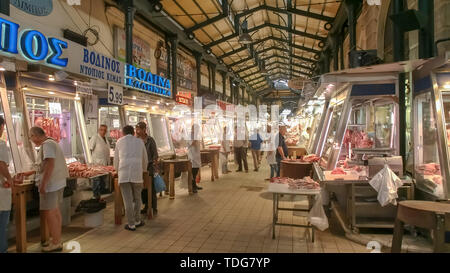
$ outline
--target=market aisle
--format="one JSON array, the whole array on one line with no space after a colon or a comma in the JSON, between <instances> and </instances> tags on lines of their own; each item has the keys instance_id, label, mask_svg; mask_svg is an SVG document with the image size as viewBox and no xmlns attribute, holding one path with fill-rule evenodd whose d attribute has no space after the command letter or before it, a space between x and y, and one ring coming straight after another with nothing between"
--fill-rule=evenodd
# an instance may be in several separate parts
<instances>
[{"instance_id":1,"label":"market aisle","mask_svg":"<svg viewBox=\"0 0 450 273\"><path fill-rule=\"evenodd\" d=\"M269 175L269 170L263 161L263 165L259 172L254 172L250 163L249 173L238 173L234 172L227 175L221 175L219 180L212 182L208 179L211 171L207 167L202 169L202 185L204 189L197 194L189 196L186 189L177 188L175 200L171 200L166 196L159 199L159 215L153 220L147 221L145 226L134 232L124 230L123 226L115 226L113 220L113 203L108 204L105 214L105 222L103 226L92 230L75 239L81 244L81 252L118 252L122 253L137 252L151 253L158 252L198 252L202 253L221 252L262 252L301 253L344 252L348 253L359 252L368 252L364 246L356 244L347 240L343 237L333 235L328 231L324 232L316 231L316 243L307 243L305 239L305 228L277 227L276 232L277 237L274 241L271 235L272 207L271 194L264 192L269 182L263 180ZM292 223L300 223L304 221L303 217L293 216L293 212L282 212L280 216L283 222ZM82 225L83 217L78 217L71 225ZM294 206L291 201L283 201L281 205L286 206ZM39 245L30 246L30 252L39 250ZM230 169L235 170L234 164L230 164ZM290 200L288 196L284 200Z\"/></svg>"}]
</instances>

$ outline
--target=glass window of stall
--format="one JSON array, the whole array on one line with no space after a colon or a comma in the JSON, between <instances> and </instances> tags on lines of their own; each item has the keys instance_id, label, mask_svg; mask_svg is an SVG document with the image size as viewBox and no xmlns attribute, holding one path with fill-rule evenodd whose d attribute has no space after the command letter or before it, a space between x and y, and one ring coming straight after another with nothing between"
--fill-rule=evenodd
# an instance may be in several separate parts
<instances>
[{"instance_id":1,"label":"glass window of stall","mask_svg":"<svg viewBox=\"0 0 450 273\"><path fill-rule=\"evenodd\" d=\"M324 124L328 124L328 128L326 128L326 134L323 140L322 147L322 157L321 166L325 168L328 164L328 162L331 158L333 150L338 150L340 149L338 141L336 138L338 133L337 131L342 114L344 110L345 102L349 103L351 102L346 100L349 94L350 86L345 86L336 92L331 100L330 105L332 113L329 117L329 120Z\"/></svg>"},{"instance_id":2,"label":"glass window of stall","mask_svg":"<svg viewBox=\"0 0 450 273\"><path fill-rule=\"evenodd\" d=\"M32 152L31 148L27 151L26 146L28 143L28 147L31 147L28 141L25 137L24 130L28 130L24 124L24 118L23 109L19 109L18 104L15 102L20 98L16 98L16 92L9 90L8 93L8 97L9 105L13 127L15 134L16 142L23 171L33 170L33 163L32 156ZM5 130L3 137L5 137L6 129ZM1 111L3 112L3 108Z\"/></svg>"},{"instance_id":3,"label":"glass window of stall","mask_svg":"<svg viewBox=\"0 0 450 273\"><path fill-rule=\"evenodd\" d=\"M174 153L174 149L172 141L169 130L169 126L167 118L164 115L150 114L151 124L151 130L152 136L155 140L159 155L165 155Z\"/></svg>"},{"instance_id":4,"label":"glass window of stall","mask_svg":"<svg viewBox=\"0 0 450 273\"><path fill-rule=\"evenodd\" d=\"M99 125L104 124L108 126L108 131L107 136L109 136L109 140L112 147L113 148L114 148L116 143L119 138L123 136L121 128L122 128L120 120L119 106L101 106L99 110Z\"/></svg>"},{"instance_id":5,"label":"glass window of stall","mask_svg":"<svg viewBox=\"0 0 450 273\"><path fill-rule=\"evenodd\" d=\"M135 126L140 122L145 122L147 125L147 129L148 129L147 133L150 134L149 127L150 129L148 117L148 113L143 111L139 111L130 109L126 109L125 114L126 112L126 119L127 125Z\"/></svg>"},{"instance_id":6,"label":"glass window of stall","mask_svg":"<svg viewBox=\"0 0 450 273\"><path fill-rule=\"evenodd\" d=\"M16 173L14 172L19 171L21 170L16 170L16 167L14 163L14 160L19 160L19 158L15 159L13 156L13 153L11 147L12 147L10 139L12 136L9 135L10 128L8 128L7 119L7 115L8 115L12 116L6 111L5 110L3 106L3 101L1 97L0 98L0 116L5 119L5 124L3 133L0 139L0 141L5 141L8 148L8 154L9 162L5 162L8 164L8 168L10 173ZM14 119L12 120L16 119L17 122L17 118L12 118ZM16 142L20 143L19 141Z\"/></svg>"},{"instance_id":7,"label":"glass window of stall","mask_svg":"<svg viewBox=\"0 0 450 273\"><path fill-rule=\"evenodd\" d=\"M427 92L416 96L415 101L415 118L416 122L415 139L416 141L415 146L415 173L418 187L427 192L432 194L437 197L442 198L444 194L442 184L442 175L440 170L440 166L438 150L437 137L436 122L432 105L433 101L431 97L431 93Z\"/></svg>"},{"instance_id":8,"label":"glass window of stall","mask_svg":"<svg viewBox=\"0 0 450 273\"><path fill-rule=\"evenodd\" d=\"M54 92L49 91L49 96L39 95L32 93L27 93L26 95L27 109L29 113L30 122L31 126L38 126L44 129L47 136L56 140L60 145L66 158L66 162L69 163L75 161L85 161L81 137L81 133L78 128L76 111L75 110L75 101L72 99L55 96Z\"/></svg>"}]
</instances>

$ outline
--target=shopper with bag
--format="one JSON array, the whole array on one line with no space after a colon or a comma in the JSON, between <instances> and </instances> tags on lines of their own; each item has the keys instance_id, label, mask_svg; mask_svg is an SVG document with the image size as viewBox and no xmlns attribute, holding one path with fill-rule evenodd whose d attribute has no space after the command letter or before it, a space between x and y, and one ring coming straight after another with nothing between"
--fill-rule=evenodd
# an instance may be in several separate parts
<instances>
[{"instance_id":1,"label":"shopper with bag","mask_svg":"<svg viewBox=\"0 0 450 273\"><path fill-rule=\"evenodd\" d=\"M142 204L141 199L141 194L143 186L143 173L148 166L148 155L143 141L134 136L134 128L128 125L123 128L123 134L124 136L117 141L114 158L114 166L118 173L118 180L124 203L126 216L128 220L128 224L124 228L131 231L135 231L137 227L141 227L145 223L141 220L140 213Z\"/></svg>"},{"instance_id":2,"label":"shopper with bag","mask_svg":"<svg viewBox=\"0 0 450 273\"><path fill-rule=\"evenodd\" d=\"M66 180L69 176L64 154L59 144L54 139L47 137L43 129L39 127L32 127L29 133L31 141L38 147L40 147L37 159L38 167L37 173L40 177L37 184L39 188L40 208L49 230L50 236L52 239L48 246L44 246L42 252L53 252L62 251L63 248L61 240L62 224L62 218L60 210L60 206L63 200L63 193L66 186Z\"/></svg>"},{"instance_id":3,"label":"shopper with bag","mask_svg":"<svg viewBox=\"0 0 450 273\"><path fill-rule=\"evenodd\" d=\"M154 178L158 160L158 153L156 143L153 137L149 136L147 133L147 124L143 122L139 122L136 126L136 136L144 141L144 144L147 152L148 160L147 170L151 180L152 188L152 203L153 215L157 215L158 211L157 210L157 197L155 189L155 183ZM147 189L142 189L142 201L145 207L141 211L142 214L146 214L148 209L148 193Z\"/></svg>"}]
</instances>

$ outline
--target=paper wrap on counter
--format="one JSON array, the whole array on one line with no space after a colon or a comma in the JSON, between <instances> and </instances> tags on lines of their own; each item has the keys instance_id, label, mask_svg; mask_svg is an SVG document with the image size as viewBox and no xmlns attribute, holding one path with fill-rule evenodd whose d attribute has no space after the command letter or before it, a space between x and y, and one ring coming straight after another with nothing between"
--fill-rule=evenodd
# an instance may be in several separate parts
<instances>
[{"instance_id":1,"label":"paper wrap on counter","mask_svg":"<svg viewBox=\"0 0 450 273\"><path fill-rule=\"evenodd\" d=\"M397 205L397 200L398 196L397 192L399 187L400 187L404 184L399 177L391 170L387 164L385 164L384 168L375 175L369 182L369 183L378 193L377 199L382 207L383 207L389 204Z\"/></svg>"}]
</instances>

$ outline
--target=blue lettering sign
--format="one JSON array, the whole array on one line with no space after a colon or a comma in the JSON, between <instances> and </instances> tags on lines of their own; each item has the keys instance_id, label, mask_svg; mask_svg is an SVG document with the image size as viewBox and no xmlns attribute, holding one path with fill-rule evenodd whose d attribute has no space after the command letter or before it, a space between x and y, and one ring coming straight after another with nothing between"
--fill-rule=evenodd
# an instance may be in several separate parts
<instances>
[{"instance_id":1,"label":"blue lettering sign","mask_svg":"<svg viewBox=\"0 0 450 273\"><path fill-rule=\"evenodd\" d=\"M21 49L24 55L28 58L32 60L38 61L43 60L47 56L48 52L48 45L46 39L44 35L38 31L34 30L30 30L24 32L21 38Z\"/></svg>"},{"instance_id":2,"label":"blue lettering sign","mask_svg":"<svg viewBox=\"0 0 450 273\"><path fill-rule=\"evenodd\" d=\"M0 50L10 53L15 54L19 53L18 52L17 46L18 34L19 25L15 23L0 18L0 34L4 33L4 35L0 35L0 39L1 37L2 39L0 42Z\"/></svg>"},{"instance_id":3,"label":"blue lettering sign","mask_svg":"<svg viewBox=\"0 0 450 273\"><path fill-rule=\"evenodd\" d=\"M66 49L68 47L68 43L55 38L49 38L48 40L52 53L47 60L47 63L56 65L64 67L66 67L68 63L68 59L64 58L60 59L60 56L63 54L62 49Z\"/></svg>"},{"instance_id":4,"label":"blue lettering sign","mask_svg":"<svg viewBox=\"0 0 450 273\"><path fill-rule=\"evenodd\" d=\"M169 80L141 69L129 64L126 64L125 78L124 80L125 86L131 87L143 91L158 94L165 96L170 96L171 93L170 90L171 85Z\"/></svg>"},{"instance_id":5,"label":"blue lettering sign","mask_svg":"<svg viewBox=\"0 0 450 273\"><path fill-rule=\"evenodd\" d=\"M51 37L47 39L44 34L36 30L27 30L22 33L20 38L19 35L19 31L20 25L1 18L0 19L0 33L2 33L0 43L0 51L1 51L13 54L18 54L18 43L20 40L20 50L24 57L31 61L41 61L46 60L47 63L53 65L63 67L67 66L68 60L67 58L60 58L63 54L63 49L66 49L68 46L67 42Z\"/></svg>"}]
</instances>

